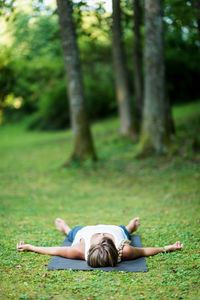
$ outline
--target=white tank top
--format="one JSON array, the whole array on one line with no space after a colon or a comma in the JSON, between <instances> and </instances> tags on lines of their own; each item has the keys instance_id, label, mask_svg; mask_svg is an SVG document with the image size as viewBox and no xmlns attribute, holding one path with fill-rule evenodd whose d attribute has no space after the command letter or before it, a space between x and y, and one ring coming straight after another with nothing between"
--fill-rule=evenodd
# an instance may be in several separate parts
<instances>
[{"instance_id":1,"label":"white tank top","mask_svg":"<svg viewBox=\"0 0 200 300\"><path fill-rule=\"evenodd\" d=\"M84 227L78 231L72 244L72 246L78 244L82 238L85 242L85 259L86 261L88 257L88 253L90 248L90 244L91 238L94 234L99 233L103 233L112 234L114 237L114 243L117 249L122 241L127 240L128 238L124 231L121 227L114 225L96 225L92 226L86 226Z\"/></svg>"}]
</instances>

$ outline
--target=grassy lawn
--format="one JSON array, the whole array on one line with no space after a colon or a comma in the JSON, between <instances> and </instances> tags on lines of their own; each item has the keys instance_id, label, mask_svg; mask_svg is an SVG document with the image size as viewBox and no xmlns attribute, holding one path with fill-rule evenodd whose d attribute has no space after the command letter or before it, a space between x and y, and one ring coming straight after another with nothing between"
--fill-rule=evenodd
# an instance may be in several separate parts
<instances>
[{"instance_id":1,"label":"grassy lawn","mask_svg":"<svg viewBox=\"0 0 200 300\"><path fill-rule=\"evenodd\" d=\"M199 229L200 221L199 213L200 195L200 160L199 147L200 117L200 101L186 106L176 107L173 111L176 123L177 137L175 142L179 148L178 153L172 157L154 157L138 160L133 157L138 144L118 135L119 120L114 118L93 125L92 129L99 158L98 162L94 165L87 161L81 169L76 164L67 169L59 168L67 159L71 152L71 131L49 132L26 132L24 124L2 127L0 131L0 191L1 205L0 209L1 235L0 251L1 259L0 268L1 274L0 299L191 299L199 299L198 280L200 259L198 254L200 237ZM33 253L20 253L16 251L16 243L21 240L34 245L53 246L62 244L64 236L55 229L54 221L56 217L64 218L71 226L102 223L109 224L127 224L128 220L136 216L141 216L141 226L137 232L141 235L143 246L163 246L179 240L184 243L184 251L159 255L146 259L148 273L104 272L85 272L67 270L55 271L47 271L46 266L51 261L51 256L44 256Z\"/></svg>"}]
</instances>

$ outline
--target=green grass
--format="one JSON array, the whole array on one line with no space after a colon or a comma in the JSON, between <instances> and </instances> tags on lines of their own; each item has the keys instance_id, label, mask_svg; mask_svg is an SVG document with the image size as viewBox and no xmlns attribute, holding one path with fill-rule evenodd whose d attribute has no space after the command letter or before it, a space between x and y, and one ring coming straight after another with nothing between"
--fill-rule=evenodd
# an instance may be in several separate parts
<instances>
[{"instance_id":1,"label":"green grass","mask_svg":"<svg viewBox=\"0 0 200 300\"><path fill-rule=\"evenodd\" d=\"M26 132L24 124L0 128L0 160L1 234L0 254L1 258L1 276L0 299L7 299L195 299L199 298L198 290L199 258L198 252L200 237L199 233L200 173L199 137L200 123L200 102L187 105L175 108L173 112L176 120L177 137L175 141L179 148L178 154L172 157L155 156L137 161L134 156L137 143L120 137L118 132L119 120L114 118L93 125L92 129L99 158L95 166L88 161L81 167L74 165L67 169L60 168L70 155L72 148L71 130L53 133ZM161 254L146 259L148 273L102 272L80 272L68 270L54 271L47 271L46 266L52 257L29 253L20 253L16 251L16 243L21 240L34 245L49 246L61 245L64 236L56 231L54 221L56 217L64 218L71 226L89 224L125 224L135 216L141 216L141 226L137 232L141 235L143 246L162 246L179 240L184 243L184 251L176 253Z\"/></svg>"}]
</instances>

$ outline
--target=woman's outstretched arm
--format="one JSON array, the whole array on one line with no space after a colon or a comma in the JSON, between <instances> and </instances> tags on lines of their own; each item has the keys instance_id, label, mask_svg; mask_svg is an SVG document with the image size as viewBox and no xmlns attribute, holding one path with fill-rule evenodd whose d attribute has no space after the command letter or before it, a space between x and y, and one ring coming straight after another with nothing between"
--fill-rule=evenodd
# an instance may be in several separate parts
<instances>
[{"instance_id":1,"label":"woman's outstretched arm","mask_svg":"<svg viewBox=\"0 0 200 300\"><path fill-rule=\"evenodd\" d=\"M19 245L17 242L17 247L18 251L30 251L35 252L40 254L53 255L60 256L68 258L77 259L84 259L84 252L79 249L78 245L70 247L38 247L28 244L24 244L24 241L20 241Z\"/></svg>"},{"instance_id":2,"label":"woman's outstretched arm","mask_svg":"<svg viewBox=\"0 0 200 300\"><path fill-rule=\"evenodd\" d=\"M175 244L166 246L164 247L160 247L156 248L152 247L146 248L141 248L133 247L129 245L125 245L123 249L123 253L122 258L124 260L131 260L136 258L143 257L153 256L159 253L174 251L182 250L183 246L178 240Z\"/></svg>"}]
</instances>

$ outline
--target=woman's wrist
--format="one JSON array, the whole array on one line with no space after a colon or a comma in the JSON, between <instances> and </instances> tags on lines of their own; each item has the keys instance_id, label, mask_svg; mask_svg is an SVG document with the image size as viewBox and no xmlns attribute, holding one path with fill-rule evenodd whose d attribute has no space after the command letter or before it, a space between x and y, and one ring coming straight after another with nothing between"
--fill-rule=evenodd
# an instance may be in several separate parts
<instances>
[{"instance_id":1,"label":"woman's wrist","mask_svg":"<svg viewBox=\"0 0 200 300\"><path fill-rule=\"evenodd\" d=\"M28 245L28 246L27 250L30 251L34 251L34 246L32 245Z\"/></svg>"}]
</instances>

